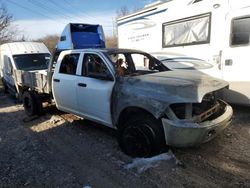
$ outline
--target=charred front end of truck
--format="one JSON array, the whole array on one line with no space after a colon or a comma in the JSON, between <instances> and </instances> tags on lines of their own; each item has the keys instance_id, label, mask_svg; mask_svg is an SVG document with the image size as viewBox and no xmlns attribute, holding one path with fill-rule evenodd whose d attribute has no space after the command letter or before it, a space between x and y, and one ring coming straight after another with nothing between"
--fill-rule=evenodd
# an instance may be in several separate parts
<instances>
[{"instance_id":1,"label":"charred front end of truck","mask_svg":"<svg viewBox=\"0 0 250 188\"><path fill-rule=\"evenodd\" d=\"M114 125L118 127L120 145L127 154L135 156L149 156L161 151L162 146L168 145L178 147L186 147L198 145L208 141L215 137L230 124L233 112L232 108L228 104L221 100L222 91L228 87L228 83L222 80L207 75L197 71L170 70L159 61L146 53L135 51L127 51L124 53L119 52L108 54L117 72L116 83L113 90L112 105L112 113Z\"/></svg>"},{"instance_id":2,"label":"charred front end of truck","mask_svg":"<svg viewBox=\"0 0 250 188\"><path fill-rule=\"evenodd\" d=\"M157 73L132 77L122 78L115 90L116 94L116 108L117 112L122 112L129 107L130 111L134 108L140 109L140 117L147 117L141 113L151 114L153 119L158 120L157 129L153 135L160 129L163 133L164 141L166 145L177 147L187 147L199 145L209 141L216 137L220 133L229 125L232 119L233 111L230 105L225 102L221 99L224 90L228 88L228 83L222 80L198 73L189 73L181 71L166 71ZM137 118L136 113L138 112L132 110L133 118ZM125 116L125 121L131 117ZM155 128L153 124L149 129ZM141 126L135 125L137 128Z\"/></svg>"},{"instance_id":3,"label":"charred front end of truck","mask_svg":"<svg viewBox=\"0 0 250 188\"><path fill-rule=\"evenodd\" d=\"M217 96L220 91L215 91L205 95L200 103L177 103L169 105L166 109L165 113L165 117L162 118L162 123L164 130L166 144L177 147L186 147L198 145L209 141L215 137L230 124L232 118L233 112L232 108L226 103Z\"/></svg>"}]
</instances>

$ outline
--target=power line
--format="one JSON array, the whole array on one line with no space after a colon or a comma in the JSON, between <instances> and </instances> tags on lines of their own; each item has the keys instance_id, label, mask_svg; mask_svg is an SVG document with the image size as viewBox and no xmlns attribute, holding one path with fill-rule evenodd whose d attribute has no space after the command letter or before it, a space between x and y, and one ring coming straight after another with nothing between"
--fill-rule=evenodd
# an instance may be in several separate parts
<instances>
[{"instance_id":1,"label":"power line","mask_svg":"<svg viewBox=\"0 0 250 188\"><path fill-rule=\"evenodd\" d=\"M97 17L93 16L83 12L83 10L82 10L77 7L72 5L73 4L67 1L68 0L63 0L64 2L74 9L80 12L81 14L90 19L94 19L95 20L100 20L100 19L104 21L102 18L99 18L97 19Z\"/></svg>"},{"instance_id":2,"label":"power line","mask_svg":"<svg viewBox=\"0 0 250 188\"><path fill-rule=\"evenodd\" d=\"M30 8L26 6L22 6L24 5L18 3L11 0L8 1L8 2L18 7L22 7L21 8L29 11L33 13L41 15L41 16L49 18L50 20L58 23L59 22L64 24L68 23L68 22L60 20L55 20L55 18L49 16L43 13ZM52 10L50 7L42 5L41 3L37 3L36 1L35 5L34 2L32 2L29 0L33 5L38 6L39 6L40 9L40 6L48 12L49 12L46 8L50 9L50 10L54 11L52 7ZM106 28L106 31L109 27L110 29L114 27L112 26L107 24L106 26L106 24L102 24L102 26ZM64 17L65 19L69 19L69 17L65 16Z\"/></svg>"},{"instance_id":3,"label":"power line","mask_svg":"<svg viewBox=\"0 0 250 188\"><path fill-rule=\"evenodd\" d=\"M18 3L11 0L8 1L8 2L15 5L15 6L20 7L23 9L27 10L33 13L38 14L44 17L46 17L55 22L58 22L58 21L64 24L69 22L59 20L55 21L55 18L53 17L51 17L39 11L35 11L35 10L23 5ZM47 6L44 6L40 3L34 4L34 2L29 2L31 3L37 7L38 6L42 5L41 7L47 11L48 13L50 9L52 11L54 11L55 12L53 8L52 9ZM106 25L104 24L105 27L113 27L110 25ZM69 17L65 16L63 17L66 19L70 19ZM48 8L49 10L45 9Z\"/></svg>"},{"instance_id":4,"label":"power line","mask_svg":"<svg viewBox=\"0 0 250 188\"><path fill-rule=\"evenodd\" d=\"M56 3L52 0L47 0L57 8L61 8L60 9L67 12L67 14L65 15L67 15L74 19L82 20L82 18L80 18L80 17L68 14L68 12L70 12L74 13L70 10L72 9L68 9L63 6L60 4Z\"/></svg>"},{"instance_id":5,"label":"power line","mask_svg":"<svg viewBox=\"0 0 250 188\"><path fill-rule=\"evenodd\" d=\"M41 8L46 11L50 13L53 12L57 13L57 14L66 19L73 19L68 16L64 15L64 13L62 13L56 9L50 8L52 7L47 6L44 4L40 2L36 1L28 0L28 2L29 2L37 7Z\"/></svg>"},{"instance_id":6,"label":"power line","mask_svg":"<svg viewBox=\"0 0 250 188\"><path fill-rule=\"evenodd\" d=\"M11 0L8 1L8 2L18 7L20 7L31 12L36 13L34 14L39 14L40 15L48 18L52 20L53 21L57 22L59 21L55 21L53 18L39 12L29 8L30 7L26 7L16 2L14 2ZM60 22L64 24L66 23L62 22Z\"/></svg>"}]
</instances>

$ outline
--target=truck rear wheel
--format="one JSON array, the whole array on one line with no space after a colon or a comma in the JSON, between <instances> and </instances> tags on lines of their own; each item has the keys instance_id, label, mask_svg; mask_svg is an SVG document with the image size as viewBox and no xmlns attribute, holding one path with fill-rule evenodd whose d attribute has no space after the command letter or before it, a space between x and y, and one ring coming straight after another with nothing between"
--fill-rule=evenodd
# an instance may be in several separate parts
<instances>
[{"instance_id":1,"label":"truck rear wheel","mask_svg":"<svg viewBox=\"0 0 250 188\"><path fill-rule=\"evenodd\" d=\"M41 113L42 109L42 103L40 98L39 95L34 92L30 91L25 91L22 98L23 100L23 104L26 114L29 116L39 115Z\"/></svg>"},{"instance_id":2,"label":"truck rear wheel","mask_svg":"<svg viewBox=\"0 0 250 188\"><path fill-rule=\"evenodd\" d=\"M153 155L158 154L164 148L165 144L165 140L163 128L161 122L153 117L153 116L146 114L142 114L144 115L133 116L129 118L127 122L125 122L123 126L122 126L118 129L119 133L119 135L118 140L121 148L126 154L131 156L134 157L149 157Z\"/></svg>"}]
</instances>

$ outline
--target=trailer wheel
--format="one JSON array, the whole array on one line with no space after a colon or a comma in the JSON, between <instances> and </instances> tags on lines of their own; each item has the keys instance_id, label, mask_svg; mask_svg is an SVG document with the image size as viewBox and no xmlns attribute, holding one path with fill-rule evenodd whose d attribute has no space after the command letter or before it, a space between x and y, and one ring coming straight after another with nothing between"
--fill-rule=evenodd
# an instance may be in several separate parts
<instances>
[{"instance_id":1,"label":"trailer wheel","mask_svg":"<svg viewBox=\"0 0 250 188\"><path fill-rule=\"evenodd\" d=\"M39 95L34 92L30 91L25 91L23 95L23 104L26 114L29 116L39 115L41 113L42 109L42 103L40 98Z\"/></svg>"},{"instance_id":2,"label":"trailer wheel","mask_svg":"<svg viewBox=\"0 0 250 188\"><path fill-rule=\"evenodd\" d=\"M164 149L165 144L165 140L163 128L161 122L153 117L153 116L146 114L142 114L144 115L133 116L128 119L124 124L124 125L119 128L118 129L119 134L118 139L120 146L124 153L133 157L149 157L153 155L157 154Z\"/></svg>"}]
</instances>

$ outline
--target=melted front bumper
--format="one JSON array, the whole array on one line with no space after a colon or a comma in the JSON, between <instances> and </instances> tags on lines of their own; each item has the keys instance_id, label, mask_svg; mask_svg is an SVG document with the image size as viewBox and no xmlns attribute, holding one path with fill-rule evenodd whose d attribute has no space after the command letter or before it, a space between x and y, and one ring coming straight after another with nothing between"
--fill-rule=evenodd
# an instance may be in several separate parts
<instances>
[{"instance_id":1,"label":"melted front bumper","mask_svg":"<svg viewBox=\"0 0 250 188\"><path fill-rule=\"evenodd\" d=\"M233 110L231 106L225 103L225 112L220 116L213 120L200 123L186 123L182 121L173 121L166 119L162 118L162 122L164 130L165 138L167 146L168 145L178 147L186 147L198 145L209 141L216 137L219 133L223 131L231 122L232 120Z\"/></svg>"}]
</instances>

